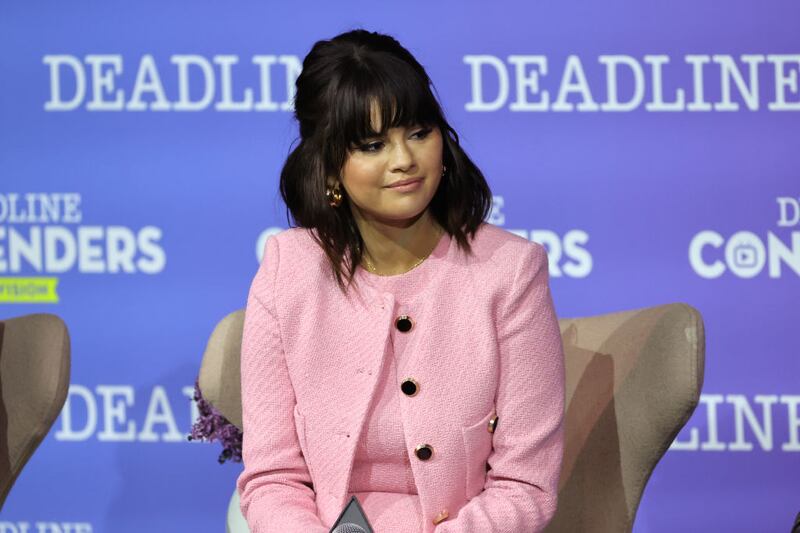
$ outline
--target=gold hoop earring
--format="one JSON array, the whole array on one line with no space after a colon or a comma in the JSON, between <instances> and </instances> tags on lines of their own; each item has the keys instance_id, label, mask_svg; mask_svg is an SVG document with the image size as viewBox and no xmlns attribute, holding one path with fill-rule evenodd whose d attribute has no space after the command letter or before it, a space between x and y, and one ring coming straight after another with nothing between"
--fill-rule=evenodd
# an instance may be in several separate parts
<instances>
[{"instance_id":1,"label":"gold hoop earring","mask_svg":"<svg viewBox=\"0 0 800 533\"><path fill-rule=\"evenodd\" d=\"M336 208L341 204L342 200L342 195L339 186L338 181L334 186L333 190L329 187L326 188L326 197L328 200L330 206Z\"/></svg>"}]
</instances>

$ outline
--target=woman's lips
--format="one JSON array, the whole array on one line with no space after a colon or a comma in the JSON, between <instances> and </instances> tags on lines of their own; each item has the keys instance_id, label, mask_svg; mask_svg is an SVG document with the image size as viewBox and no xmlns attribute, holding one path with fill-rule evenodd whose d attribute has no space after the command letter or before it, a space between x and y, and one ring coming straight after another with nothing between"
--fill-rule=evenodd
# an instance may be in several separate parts
<instances>
[{"instance_id":1,"label":"woman's lips","mask_svg":"<svg viewBox=\"0 0 800 533\"><path fill-rule=\"evenodd\" d=\"M422 177L405 180L397 181L396 183L386 187L387 188L395 191L404 192L411 191L415 190L420 187L424 179L423 177Z\"/></svg>"}]
</instances>

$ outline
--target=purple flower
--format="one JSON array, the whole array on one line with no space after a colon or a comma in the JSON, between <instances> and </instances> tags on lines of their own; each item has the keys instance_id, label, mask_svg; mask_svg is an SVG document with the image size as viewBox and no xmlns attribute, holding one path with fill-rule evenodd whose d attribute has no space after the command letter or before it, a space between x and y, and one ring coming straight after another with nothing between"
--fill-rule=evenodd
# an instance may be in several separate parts
<instances>
[{"instance_id":1,"label":"purple flower","mask_svg":"<svg viewBox=\"0 0 800 533\"><path fill-rule=\"evenodd\" d=\"M192 426L188 440L197 440L209 442L218 441L222 444L223 449L217 461L221 464L228 460L235 462L242 462L242 431L230 422L215 408L203 398L199 385L199 381L196 379L193 398L197 405L199 412L199 416Z\"/></svg>"}]
</instances>

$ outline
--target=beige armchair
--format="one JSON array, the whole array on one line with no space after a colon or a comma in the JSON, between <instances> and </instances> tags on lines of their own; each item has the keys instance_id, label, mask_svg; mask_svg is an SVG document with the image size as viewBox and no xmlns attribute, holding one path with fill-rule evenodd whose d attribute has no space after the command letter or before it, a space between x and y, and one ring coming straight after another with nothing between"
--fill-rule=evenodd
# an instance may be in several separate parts
<instances>
[{"instance_id":1,"label":"beige armchair","mask_svg":"<svg viewBox=\"0 0 800 533\"><path fill-rule=\"evenodd\" d=\"M559 320L565 352L567 404L565 422L566 439L557 513L547 528L547 532L618 532L631 531L638 506L651 473L698 403L704 375L705 338L702 318L698 311L687 304L677 303L588 317ZM226 316L212 333L203 357L199 381L204 397L230 421L241 428L240 353L244 312L240 310ZM228 532L248 532L238 508L238 496L235 490L228 507Z\"/></svg>"},{"instance_id":2,"label":"beige armchair","mask_svg":"<svg viewBox=\"0 0 800 533\"><path fill-rule=\"evenodd\" d=\"M21 471L52 426L58 416L67 396L70 377L70 340L66 326L60 318L51 314L32 314L0 321L0 509Z\"/></svg>"}]
</instances>

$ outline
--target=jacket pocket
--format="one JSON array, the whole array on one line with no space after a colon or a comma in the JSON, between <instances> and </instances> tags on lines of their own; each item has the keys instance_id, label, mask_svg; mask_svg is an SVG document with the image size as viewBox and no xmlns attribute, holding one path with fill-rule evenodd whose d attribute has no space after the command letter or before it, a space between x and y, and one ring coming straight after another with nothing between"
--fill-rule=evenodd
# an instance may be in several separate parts
<instances>
[{"instance_id":1,"label":"jacket pocket","mask_svg":"<svg viewBox=\"0 0 800 533\"><path fill-rule=\"evenodd\" d=\"M489 431L488 425L495 412L494 408L474 425L462 427L466 458L466 483L465 492L468 500L480 493L484 488L486 476L486 463L492 449L492 435Z\"/></svg>"}]
</instances>

